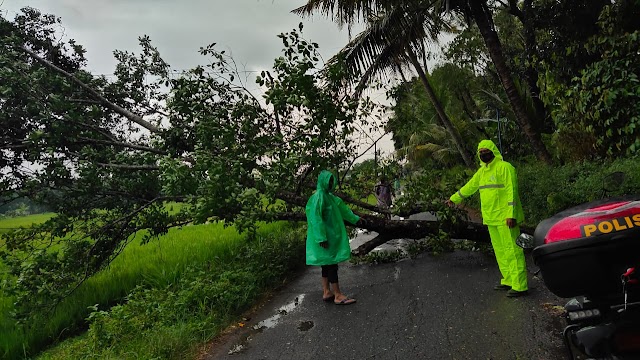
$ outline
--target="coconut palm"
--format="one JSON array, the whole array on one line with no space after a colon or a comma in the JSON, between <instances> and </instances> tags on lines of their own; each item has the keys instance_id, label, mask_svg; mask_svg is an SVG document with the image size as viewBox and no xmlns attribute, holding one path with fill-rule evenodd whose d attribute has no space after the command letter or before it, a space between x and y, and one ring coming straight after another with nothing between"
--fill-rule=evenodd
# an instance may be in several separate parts
<instances>
[{"instance_id":1,"label":"coconut palm","mask_svg":"<svg viewBox=\"0 0 640 360\"><path fill-rule=\"evenodd\" d=\"M493 10L490 8L488 0L440 0L434 2L442 5L446 11L450 11L461 15L471 21L475 22L483 38L501 83L504 89L519 126L529 140L539 159L547 163L551 163L551 156L543 142L539 132L535 130L531 117L527 111L526 106L516 85L507 64L502 50L502 46L497 34L493 20ZM516 6L514 1L509 1L510 6Z\"/></svg>"},{"instance_id":2,"label":"coconut palm","mask_svg":"<svg viewBox=\"0 0 640 360\"><path fill-rule=\"evenodd\" d=\"M407 145L395 151L395 156L399 158L406 158L409 162L416 163L420 163L428 159L435 161L437 163L448 166L458 163L458 154L454 144L452 143L445 129L439 125L435 124L426 124L420 132L413 133L410 137Z\"/></svg>"},{"instance_id":3,"label":"coconut palm","mask_svg":"<svg viewBox=\"0 0 640 360\"><path fill-rule=\"evenodd\" d=\"M493 12L487 0L327 0L308 0L307 4L293 11L302 15L309 15L317 11L330 16L340 25L350 25L361 19L377 18L382 13L385 20L379 24L392 34L377 34L382 43L374 46L372 41L368 46L363 46L360 61L367 60L362 64L368 64L372 74L383 68L395 58L390 57L391 51L382 52L389 46L396 47L401 45L388 40L399 41L406 44L407 42L412 46L405 46L407 62L413 65L419 64L417 57L425 39L434 39L437 33L423 32L425 36L420 39L416 37L404 41L396 36L404 33L418 36L420 32L411 32L430 24L441 24L446 12L462 15L470 22L475 22L480 31L520 127L527 137L540 160L550 163L551 157L525 109L524 103L515 85L510 71L506 63L493 21ZM415 68L421 80L426 79L426 73ZM441 31L444 27L435 27L432 31ZM391 16L397 10L399 17ZM401 20L401 15L408 16ZM358 56L352 58L358 61Z\"/></svg>"},{"instance_id":4,"label":"coconut palm","mask_svg":"<svg viewBox=\"0 0 640 360\"><path fill-rule=\"evenodd\" d=\"M349 69L350 79L357 84L355 88L356 92L362 91L372 79L384 76L397 71L402 72L402 65L410 64L416 72L426 91L428 97L436 111L439 124L448 132L465 164L470 167L474 166L473 157L466 147L458 131L451 121L434 92L429 80L426 65L420 62L427 56L425 40L437 41L437 36L444 30L448 29L448 25L436 16L431 16L427 9L420 7L416 8L417 2L407 2L372 13L366 18L368 26L338 53L330 62L343 61ZM309 14L304 7L293 11L303 14Z\"/></svg>"}]
</instances>

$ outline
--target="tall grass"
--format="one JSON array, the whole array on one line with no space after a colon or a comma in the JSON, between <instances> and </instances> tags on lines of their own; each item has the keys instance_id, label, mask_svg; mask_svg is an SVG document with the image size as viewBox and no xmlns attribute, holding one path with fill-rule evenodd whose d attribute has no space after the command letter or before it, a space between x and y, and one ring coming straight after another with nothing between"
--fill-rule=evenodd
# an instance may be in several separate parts
<instances>
[{"instance_id":1,"label":"tall grass","mask_svg":"<svg viewBox=\"0 0 640 360\"><path fill-rule=\"evenodd\" d=\"M90 328L87 334L70 340L43 354L40 359L185 359L194 357L202 343L208 341L218 334L254 303L263 292L271 290L292 274L292 270L304 264L304 230L281 223L261 227L257 239L247 242L244 237L228 248L222 247L211 257L202 262L188 265L179 275L155 278L153 286L137 287L128 295L126 303L104 310L95 309L90 316ZM187 255L186 259L190 262L191 256Z\"/></svg>"},{"instance_id":2,"label":"tall grass","mask_svg":"<svg viewBox=\"0 0 640 360\"><path fill-rule=\"evenodd\" d=\"M57 307L55 311L32 323L18 328L8 316L12 306L10 298L0 294L0 349L4 354L4 358L18 358L31 355L52 342L86 329L85 320L91 311L89 307L98 304L99 309L105 309L114 304L121 301L137 286L152 288L162 288L176 282L188 266L204 264L215 271L218 265L234 255L245 242L245 237L241 235L232 227L224 227L222 223L190 226L179 229L171 229L168 234L141 247L142 234L138 234L108 268L89 279ZM281 224L262 225L261 232L277 232ZM10 227L14 227L19 222L12 218Z\"/></svg>"},{"instance_id":3,"label":"tall grass","mask_svg":"<svg viewBox=\"0 0 640 360\"><path fill-rule=\"evenodd\" d=\"M5 353L5 358L10 343L14 341L16 335L15 330L15 324L10 315L13 308L13 298L6 294L5 290L6 282L14 281L8 272L7 266L0 261L0 354ZM54 213L46 213L42 214L0 219L0 235L7 232L24 227L29 227L35 224L43 223L55 215ZM4 242L0 236L0 251Z\"/></svg>"}]
</instances>

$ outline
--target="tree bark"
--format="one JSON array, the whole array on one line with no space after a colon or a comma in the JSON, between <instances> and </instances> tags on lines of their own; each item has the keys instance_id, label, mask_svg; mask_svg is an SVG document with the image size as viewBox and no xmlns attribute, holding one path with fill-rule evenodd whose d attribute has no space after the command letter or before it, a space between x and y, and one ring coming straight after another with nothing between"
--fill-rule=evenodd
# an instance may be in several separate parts
<instances>
[{"instance_id":1,"label":"tree bark","mask_svg":"<svg viewBox=\"0 0 640 360\"><path fill-rule=\"evenodd\" d=\"M506 93L519 125L529 140L535 152L538 159L548 164L552 162L551 156L541 139L540 133L533 127L533 123L527 113L523 102L511 76L511 72L506 63L500 42L493 25L493 20L485 1L477 1L473 0L468 2L471 10L471 14L477 25L486 45L501 82Z\"/></svg>"},{"instance_id":2,"label":"tree bark","mask_svg":"<svg viewBox=\"0 0 640 360\"><path fill-rule=\"evenodd\" d=\"M424 71L415 54L411 49L406 49L411 62L417 72L420 79L427 93L428 97L435 109L437 113L441 123L446 129L452 138L456 146L466 165L470 168L475 168L476 165L464 144L462 138L457 130L451 122L434 92Z\"/></svg>"},{"instance_id":3,"label":"tree bark","mask_svg":"<svg viewBox=\"0 0 640 360\"><path fill-rule=\"evenodd\" d=\"M363 221L355 225L345 222L346 226L362 228L380 234L370 241L353 250L353 255L365 255L376 247L394 239L421 239L439 233L441 229L446 231L454 239L465 239L478 242L490 242L489 234L486 226L478 222L466 221L452 227L444 227L440 221L418 220L394 220L368 214L364 214L354 211ZM268 214L266 220L306 221L305 213L295 212ZM306 200L302 197L289 192L284 192L277 195L280 199L293 205L302 206L306 205ZM406 214L422 212L426 210L418 206ZM523 232L532 233L531 229L524 228Z\"/></svg>"}]
</instances>

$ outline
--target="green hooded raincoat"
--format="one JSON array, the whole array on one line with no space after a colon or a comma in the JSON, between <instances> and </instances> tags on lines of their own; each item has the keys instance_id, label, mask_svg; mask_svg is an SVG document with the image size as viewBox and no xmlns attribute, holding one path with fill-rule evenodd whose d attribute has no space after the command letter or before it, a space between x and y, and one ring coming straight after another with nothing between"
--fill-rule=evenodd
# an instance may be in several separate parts
<instances>
[{"instance_id":1,"label":"green hooded raincoat","mask_svg":"<svg viewBox=\"0 0 640 360\"><path fill-rule=\"evenodd\" d=\"M351 251L344 220L356 225L360 218L352 212L346 204L338 197L331 193L336 185L336 180L331 172L323 170L318 177L316 192L309 198L305 209L308 225L306 248L306 265L331 265L350 259ZM329 246L325 249L318 244L324 241L328 241ZM329 182L333 178L333 186L329 188Z\"/></svg>"},{"instance_id":2,"label":"green hooded raincoat","mask_svg":"<svg viewBox=\"0 0 640 360\"><path fill-rule=\"evenodd\" d=\"M490 140L483 140L478 144L478 149L490 149L496 157L488 164L481 162L480 168L468 182L460 190L450 197L451 201L457 204L480 190L481 209L483 221L488 227L497 262L502 276L501 284L510 286L517 291L528 290L525 258L522 249L515 244L515 239L520 233L518 225L510 229L506 223L506 219L513 218L519 224L525 219L519 196L516 169L509 163L504 161L495 144Z\"/></svg>"}]
</instances>

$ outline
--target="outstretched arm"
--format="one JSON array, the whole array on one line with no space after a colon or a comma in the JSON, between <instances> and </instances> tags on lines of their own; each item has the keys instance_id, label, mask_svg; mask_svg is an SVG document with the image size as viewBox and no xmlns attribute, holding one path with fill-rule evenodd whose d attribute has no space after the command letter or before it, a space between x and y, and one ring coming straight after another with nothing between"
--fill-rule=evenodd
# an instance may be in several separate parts
<instances>
[{"instance_id":1,"label":"outstretched arm","mask_svg":"<svg viewBox=\"0 0 640 360\"><path fill-rule=\"evenodd\" d=\"M335 203L337 206L341 214L342 218L350 223L355 225L360 219L360 217L354 214L352 210L338 197L334 196Z\"/></svg>"},{"instance_id":2,"label":"outstretched arm","mask_svg":"<svg viewBox=\"0 0 640 360\"><path fill-rule=\"evenodd\" d=\"M450 198L448 202L455 203L453 204L458 204L463 201L463 199L467 198L474 194L478 190L479 186L479 172L476 172L472 178L461 188L454 194Z\"/></svg>"}]
</instances>

